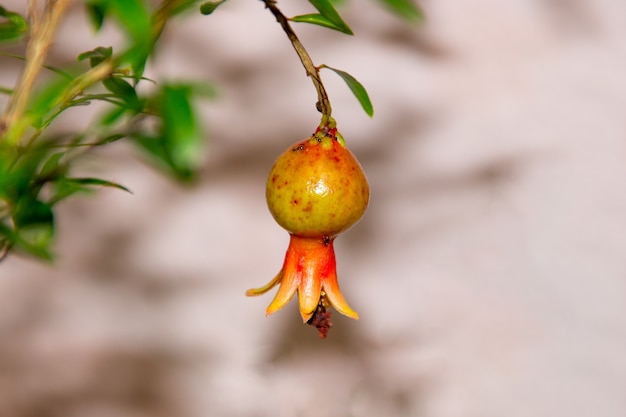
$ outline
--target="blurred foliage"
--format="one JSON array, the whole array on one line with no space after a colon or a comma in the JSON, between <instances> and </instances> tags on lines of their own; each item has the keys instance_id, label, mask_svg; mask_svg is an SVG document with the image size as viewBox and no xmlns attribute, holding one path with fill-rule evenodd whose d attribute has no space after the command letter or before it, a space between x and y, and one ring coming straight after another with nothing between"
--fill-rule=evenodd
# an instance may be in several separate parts
<instances>
[{"instance_id":1,"label":"blurred foliage","mask_svg":"<svg viewBox=\"0 0 626 417\"><path fill-rule=\"evenodd\" d=\"M22 37L27 32L28 28L26 20L20 14L8 11L0 5L0 17L4 18L4 21L0 22L0 41L14 40Z\"/></svg>"},{"instance_id":2,"label":"blurred foliage","mask_svg":"<svg viewBox=\"0 0 626 417\"><path fill-rule=\"evenodd\" d=\"M148 80L143 75L147 62L158 47L158 39L168 21L186 11L194 10L205 15L213 14L225 0L203 2L196 0L164 0L157 4L142 0L83 0L87 18L96 32L108 21L117 26L124 37L124 47L116 50L109 46L98 46L77 56L79 67L57 68L45 64L45 54L57 23L63 0L47 1L45 9L36 15L26 17L0 6L0 46L9 45L23 49L23 55L0 51L3 58L25 61L15 88L0 85L0 94L6 95L7 103L0 117L0 260L12 249L44 260L53 260L56 205L70 197L91 192L100 187L112 187L125 191L130 191L122 185L100 178L75 176L73 172L77 161L93 149L123 140L133 143L155 167L178 181L191 182L197 177L206 143L195 105L197 98L213 98L216 92L210 84L186 81ZM308 0L317 12L295 16L290 21L310 23L352 35L352 30L341 17L335 6L344 8L346 1ZM88 106L95 102L101 103L94 115L93 121L85 130L62 134L54 133L50 126L63 114L78 106ZM420 9L410 0L376 0L409 22L422 17ZM373 115L373 108L365 89L354 77L342 70L321 66L331 69L341 76L369 115ZM37 89L32 88L42 67L53 72ZM148 93L139 92L138 85L146 82L154 84Z\"/></svg>"},{"instance_id":3,"label":"blurred foliage","mask_svg":"<svg viewBox=\"0 0 626 417\"><path fill-rule=\"evenodd\" d=\"M386 7L391 11L401 17L411 22L421 21L425 17L422 11L416 3L411 0L378 0L382 5Z\"/></svg>"}]
</instances>

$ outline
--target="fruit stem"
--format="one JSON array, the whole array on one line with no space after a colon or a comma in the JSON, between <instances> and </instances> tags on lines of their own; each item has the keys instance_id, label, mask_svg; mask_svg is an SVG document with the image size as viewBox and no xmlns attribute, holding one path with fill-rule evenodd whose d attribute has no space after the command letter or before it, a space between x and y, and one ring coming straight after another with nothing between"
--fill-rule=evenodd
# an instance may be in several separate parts
<instances>
[{"instance_id":1,"label":"fruit stem","mask_svg":"<svg viewBox=\"0 0 626 417\"><path fill-rule=\"evenodd\" d=\"M322 119L320 126L328 124L331 118L331 107L329 99L319 73L319 68L315 66L310 56L302 44L289 24L288 18L280 11L276 5L276 0L262 0L268 10L269 9L281 26L291 42L303 65L307 74L311 79L317 92L318 98L316 105L317 110L322 113Z\"/></svg>"}]
</instances>

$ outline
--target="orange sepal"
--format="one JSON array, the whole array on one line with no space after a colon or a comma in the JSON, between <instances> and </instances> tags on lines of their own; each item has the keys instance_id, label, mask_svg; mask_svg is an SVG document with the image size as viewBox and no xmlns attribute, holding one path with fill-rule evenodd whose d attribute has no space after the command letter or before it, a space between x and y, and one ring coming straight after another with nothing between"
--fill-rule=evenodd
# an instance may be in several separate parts
<instances>
[{"instance_id":1,"label":"orange sepal","mask_svg":"<svg viewBox=\"0 0 626 417\"><path fill-rule=\"evenodd\" d=\"M332 239L316 237L303 237L295 235L290 235L290 241L282 269L273 280L265 286L258 289L247 290L246 294L250 296L260 295L279 284L279 290L266 310L266 314L269 315L283 308L298 291L299 309L304 323L311 319L321 301L322 294L338 312L353 319L358 319L358 314L348 305L339 288L337 280L335 253Z\"/></svg>"}]
</instances>

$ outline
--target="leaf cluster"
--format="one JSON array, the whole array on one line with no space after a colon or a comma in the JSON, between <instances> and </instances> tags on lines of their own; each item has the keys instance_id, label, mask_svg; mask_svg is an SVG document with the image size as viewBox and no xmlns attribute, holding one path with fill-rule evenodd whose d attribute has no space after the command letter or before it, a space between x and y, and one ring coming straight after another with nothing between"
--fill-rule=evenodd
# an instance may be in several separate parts
<instances>
[{"instance_id":1,"label":"leaf cluster","mask_svg":"<svg viewBox=\"0 0 626 417\"><path fill-rule=\"evenodd\" d=\"M123 185L100 178L73 175L76 164L90 150L122 140L131 141L156 167L179 181L193 181L200 165L204 138L194 102L199 97L212 97L216 94L211 86L195 82L154 81L143 77L144 68L154 51L159 36L168 20L200 2L187 0L166 1L152 9L142 0L86 0L85 6L94 28L98 30L109 20L120 28L125 37L125 47L115 52L111 46L98 46L77 56L79 67L66 70L45 66L56 74L29 98L24 113L13 123L0 125L0 259L11 249L47 260L53 257L52 247L55 234L55 209L57 204L75 195L89 193L100 187L111 187L129 192ZM88 106L100 102L94 121L87 129L61 135L50 129L61 115L76 107ZM0 16L10 19L0 24L0 39L17 41L28 26L24 17L0 7ZM4 87L0 92L11 95L15 90ZM27 61L29 56L3 55ZM141 83L149 83L151 88L139 89Z\"/></svg>"}]
</instances>

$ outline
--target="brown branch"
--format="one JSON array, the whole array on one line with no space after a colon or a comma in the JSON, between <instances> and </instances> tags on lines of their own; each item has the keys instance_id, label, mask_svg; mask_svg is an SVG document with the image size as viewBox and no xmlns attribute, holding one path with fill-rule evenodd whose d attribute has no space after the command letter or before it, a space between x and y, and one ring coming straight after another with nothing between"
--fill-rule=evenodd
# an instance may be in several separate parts
<instances>
[{"instance_id":1,"label":"brown branch","mask_svg":"<svg viewBox=\"0 0 626 417\"><path fill-rule=\"evenodd\" d=\"M326 124L330 119L332 110L329 99L319 74L319 69L315 66L306 50L291 27L288 20L277 7L275 0L261 0L272 13L281 26L291 42L305 69L307 74L312 80L317 92L318 100L316 107L322 114L322 124Z\"/></svg>"}]
</instances>

